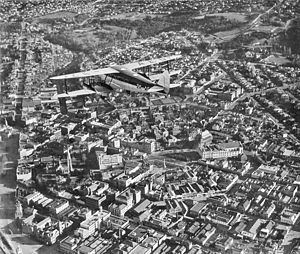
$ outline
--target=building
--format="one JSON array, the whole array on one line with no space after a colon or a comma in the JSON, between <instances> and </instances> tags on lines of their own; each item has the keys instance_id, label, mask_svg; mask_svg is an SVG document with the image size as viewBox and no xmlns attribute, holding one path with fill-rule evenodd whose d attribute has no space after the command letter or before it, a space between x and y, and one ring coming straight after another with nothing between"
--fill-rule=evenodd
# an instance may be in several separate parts
<instances>
[{"instance_id":1,"label":"building","mask_svg":"<svg viewBox=\"0 0 300 254\"><path fill-rule=\"evenodd\" d=\"M291 225L294 225L298 218L299 218L300 214L300 212L296 212L289 208L285 207L282 212L280 218L281 222L284 223Z\"/></svg>"},{"instance_id":2,"label":"building","mask_svg":"<svg viewBox=\"0 0 300 254\"><path fill-rule=\"evenodd\" d=\"M28 194L28 195L24 197L24 201L28 206L31 202L35 202L35 200L37 200L43 197L43 196L44 195L39 192L33 192L35 193Z\"/></svg>"},{"instance_id":3,"label":"building","mask_svg":"<svg viewBox=\"0 0 300 254\"><path fill-rule=\"evenodd\" d=\"M86 196L85 198L85 202L88 207L93 210L99 210L101 208L101 204L105 199L106 201L106 195L102 194L101 196L94 196L96 195Z\"/></svg>"},{"instance_id":4,"label":"building","mask_svg":"<svg viewBox=\"0 0 300 254\"><path fill-rule=\"evenodd\" d=\"M97 229L100 229L101 224L105 221L110 217L110 212L106 211L101 209L101 210L96 212L89 217L85 220L81 222L79 228L75 231L75 235L79 236L84 239L85 239L93 234L94 234Z\"/></svg>"},{"instance_id":5,"label":"building","mask_svg":"<svg viewBox=\"0 0 300 254\"><path fill-rule=\"evenodd\" d=\"M226 252L233 244L233 238L231 237L224 237L216 241L216 246L220 251L221 249L222 253Z\"/></svg>"},{"instance_id":6,"label":"building","mask_svg":"<svg viewBox=\"0 0 300 254\"><path fill-rule=\"evenodd\" d=\"M68 123L70 124L62 125L61 128L61 134L64 135L69 135L72 130L74 130L77 125L76 123Z\"/></svg>"},{"instance_id":7,"label":"building","mask_svg":"<svg viewBox=\"0 0 300 254\"><path fill-rule=\"evenodd\" d=\"M141 243L148 235L148 230L147 228L142 226L139 226L137 227L132 231L128 234L128 238L129 238L138 243Z\"/></svg>"},{"instance_id":8,"label":"building","mask_svg":"<svg viewBox=\"0 0 300 254\"><path fill-rule=\"evenodd\" d=\"M155 140L145 139L144 140L138 141L137 140L129 141L122 140L121 143L123 146L133 148L138 150L141 152L147 153L150 154L156 151L156 149L157 145Z\"/></svg>"},{"instance_id":9,"label":"building","mask_svg":"<svg viewBox=\"0 0 300 254\"><path fill-rule=\"evenodd\" d=\"M78 254L94 254L96 253L95 249L92 249L91 247L83 245L84 246L80 246L78 249Z\"/></svg>"},{"instance_id":10,"label":"building","mask_svg":"<svg viewBox=\"0 0 300 254\"><path fill-rule=\"evenodd\" d=\"M276 222L270 221L261 229L260 233L260 237L267 238L269 236L272 231L272 230L276 224L274 223Z\"/></svg>"},{"instance_id":11,"label":"building","mask_svg":"<svg viewBox=\"0 0 300 254\"><path fill-rule=\"evenodd\" d=\"M105 134L107 135L111 135L113 130L121 126L122 125L120 121L118 120L114 121L115 122L102 123L94 121L89 124L94 128L94 129L104 131Z\"/></svg>"},{"instance_id":12,"label":"building","mask_svg":"<svg viewBox=\"0 0 300 254\"><path fill-rule=\"evenodd\" d=\"M270 166L262 164L262 165L259 166L256 171L261 172L264 174L271 174L275 175L278 171L281 168L278 166Z\"/></svg>"},{"instance_id":13,"label":"building","mask_svg":"<svg viewBox=\"0 0 300 254\"><path fill-rule=\"evenodd\" d=\"M122 192L117 196L116 196L115 200L120 203L128 205L132 207L135 204L139 203L141 199L141 191L128 188Z\"/></svg>"},{"instance_id":14,"label":"building","mask_svg":"<svg viewBox=\"0 0 300 254\"><path fill-rule=\"evenodd\" d=\"M102 154L98 154L97 159L98 159L99 167L100 170L106 169L110 167L118 167L123 166L123 159L121 154L117 154L109 155L104 154L100 153Z\"/></svg>"},{"instance_id":15,"label":"building","mask_svg":"<svg viewBox=\"0 0 300 254\"><path fill-rule=\"evenodd\" d=\"M243 154L243 148L240 142L239 142L233 141L235 142L221 143L217 145L211 145L205 146L199 149L199 153L202 159L216 159L232 157L236 157L242 154Z\"/></svg>"},{"instance_id":16,"label":"building","mask_svg":"<svg viewBox=\"0 0 300 254\"><path fill-rule=\"evenodd\" d=\"M276 206L273 202L270 206L266 207L266 208L263 213L263 216L267 217L265 218L270 218L271 214L272 215L276 208Z\"/></svg>"},{"instance_id":17,"label":"building","mask_svg":"<svg viewBox=\"0 0 300 254\"><path fill-rule=\"evenodd\" d=\"M201 135L201 139L199 145L201 147L208 145L210 145L212 143L213 139L213 137L211 133L207 130L206 130L202 132Z\"/></svg>"},{"instance_id":18,"label":"building","mask_svg":"<svg viewBox=\"0 0 300 254\"><path fill-rule=\"evenodd\" d=\"M167 236L165 234L155 231L155 232L147 237L143 240L142 245L148 248L151 248L152 252L153 251L158 247L162 245L165 240Z\"/></svg>"},{"instance_id":19,"label":"building","mask_svg":"<svg viewBox=\"0 0 300 254\"><path fill-rule=\"evenodd\" d=\"M148 166L150 167L145 167L141 168L136 171L129 173L129 174L125 172L119 175L114 179L116 182L116 184L118 187L123 189L128 187L133 184L138 183L140 183L149 173L153 168L153 165Z\"/></svg>"},{"instance_id":20,"label":"building","mask_svg":"<svg viewBox=\"0 0 300 254\"><path fill-rule=\"evenodd\" d=\"M258 233L258 230L262 223L263 222L259 219L255 220L253 220L247 224L243 231L240 233L244 236L253 240L255 239Z\"/></svg>"},{"instance_id":21,"label":"building","mask_svg":"<svg viewBox=\"0 0 300 254\"><path fill-rule=\"evenodd\" d=\"M65 209L69 207L69 201L61 199L60 200L56 200L47 205L48 208L50 212L56 215L63 211Z\"/></svg>"},{"instance_id":22,"label":"building","mask_svg":"<svg viewBox=\"0 0 300 254\"><path fill-rule=\"evenodd\" d=\"M59 245L59 249L61 253L66 254L72 254L76 253L75 251L78 246L79 241L80 241L79 239L72 236L67 236L67 237L60 241Z\"/></svg>"},{"instance_id":23,"label":"building","mask_svg":"<svg viewBox=\"0 0 300 254\"><path fill-rule=\"evenodd\" d=\"M208 89L208 96L217 98L218 99L222 101L226 101L231 102L235 99L239 97L243 92L243 88L239 86L236 84L229 84L231 85L226 85L226 87L217 87L215 86Z\"/></svg>"},{"instance_id":24,"label":"building","mask_svg":"<svg viewBox=\"0 0 300 254\"><path fill-rule=\"evenodd\" d=\"M109 215L111 216L107 219L109 220L104 221L104 224L109 228L118 229L122 228L122 229L126 228L129 224L129 220L125 218L122 218L118 216L113 215Z\"/></svg>"},{"instance_id":25,"label":"building","mask_svg":"<svg viewBox=\"0 0 300 254\"><path fill-rule=\"evenodd\" d=\"M16 175L17 181L27 181L32 179L32 171L30 167L26 166L25 167L23 166L18 166L16 171Z\"/></svg>"},{"instance_id":26,"label":"building","mask_svg":"<svg viewBox=\"0 0 300 254\"><path fill-rule=\"evenodd\" d=\"M141 191L139 190L127 189L121 193L115 198L115 202L113 203L109 206L109 210L112 214L123 217L128 210L132 208L135 204L139 203L141 199Z\"/></svg>"},{"instance_id":27,"label":"building","mask_svg":"<svg viewBox=\"0 0 300 254\"><path fill-rule=\"evenodd\" d=\"M197 202L190 210L190 214L192 217L196 217L200 216L201 212L207 207L207 204L202 202Z\"/></svg>"},{"instance_id":28,"label":"building","mask_svg":"<svg viewBox=\"0 0 300 254\"><path fill-rule=\"evenodd\" d=\"M234 216L231 214L227 214L219 211L215 211L206 217L209 219L214 223L220 224L226 226L228 226L231 221L233 220Z\"/></svg>"},{"instance_id":29,"label":"building","mask_svg":"<svg viewBox=\"0 0 300 254\"><path fill-rule=\"evenodd\" d=\"M152 202L147 199L145 199L137 205L132 209L128 212L130 213L129 215L133 220L138 221L140 222L145 220L150 217L151 213L151 210Z\"/></svg>"}]
</instances>

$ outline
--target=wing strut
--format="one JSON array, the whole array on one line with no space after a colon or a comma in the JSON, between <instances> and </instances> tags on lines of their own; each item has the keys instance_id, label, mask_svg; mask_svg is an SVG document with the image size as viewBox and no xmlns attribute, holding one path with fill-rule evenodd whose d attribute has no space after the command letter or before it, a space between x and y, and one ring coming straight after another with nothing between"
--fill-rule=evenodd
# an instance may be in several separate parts
<instances>
[{"instance_id":1,"label":"wing strut","mask_svg":"<svg viewBox=\"0 0 300 254\"><path fill-rule=\"evenodd\" d=\"M66 94L68 94L67 83L66 78L64 81L65 90Z\"/></svg>"}]
</instances>

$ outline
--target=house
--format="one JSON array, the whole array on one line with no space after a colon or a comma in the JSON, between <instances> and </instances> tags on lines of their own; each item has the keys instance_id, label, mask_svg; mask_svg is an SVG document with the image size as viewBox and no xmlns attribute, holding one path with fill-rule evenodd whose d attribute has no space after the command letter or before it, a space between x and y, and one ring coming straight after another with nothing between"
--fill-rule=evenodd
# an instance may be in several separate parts
<instances>
[{"instance_id":1,"label":"house","mask_svg":"<svg viewBox=\"0 0 300 254\"><path fill-rule=\"evenodd\" d=\"M78 246L79 240L80 242L79 238L75 238L74 236L68 236L61 240L59 244L59 249L61 253L66 254L72 254L76 253L75 251Z\"/></svg>"},{"instance_id":2,"label":"house","mask_svg":"<svg viewBox=\"0 0 300 254\"><path fill-rule=\"evenodd\" d=\"M276 224L274 221L269 221L261 230L259 236L260 234L260 237L266 238L270 235L272 230Z\"/></svg>"},{"instance_id":3,"label":"house","mask_svg":"<svg viewBox=\"0 0 300 254\"><path fill-rule=\"evenodd\" d=\"M260 219L256 219L258 220L253 220L246 225L246 226L241 233L244 236L253 240L255 239L258 233L258 228L261 226L262 222Z\"/></svg>"},{"instance_id":4,"label":"house","mask_svg":"<svg viewBox=\"0 0 300 254\"><path fill-rule=\"evenodd\" d=\"M46 206L49 210L52 213L56 215L65 209L69 207L69 201L65 200L61 200L63 199L60 200L56 200L52 202Z\"/></svg>"},{"instance_id":5,"label":"house","mask_svg":"<svg viewBox=\"0 0 300 254\"><path fill-rule=\"evenodd\" d=\"M197 202L190 210L190 215L195 218L199 216L203 210L207 207L207 204L202 202Z\"/></svg>"},{"instance_id":6,"label":"house","mask_svg":"<svg viewBox=\"0 0 300 254\"><path fill-rule=\"evenodd\" d=\"M284 223L291 225L294 225L295 223L299 217L300 216L300 212L297 212L289 208L285 207L282 212L280 218L281 222Z\"/></svg>"}]
</instances>

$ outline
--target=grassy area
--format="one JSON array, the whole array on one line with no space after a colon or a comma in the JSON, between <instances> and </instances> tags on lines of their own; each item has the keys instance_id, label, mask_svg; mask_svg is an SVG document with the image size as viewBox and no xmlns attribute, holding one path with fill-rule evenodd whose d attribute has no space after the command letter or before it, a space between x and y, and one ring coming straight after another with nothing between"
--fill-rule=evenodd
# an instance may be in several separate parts
<instances>
[{"instance_id":1,"label":"grassy area","mask_svg":"<svg viewBox=\"0 0 300 254\"><path fill-rule=\"evenodd\" d=\"M21 30L21 23L19 22L0 22L0 32L17 32Z\"/></svg>"},{"instance_id":2,"label":"grassy area","mask_svg":"<svg viewBox=\"0 0 300 254\"><path fill-rule=\"evenodd\" d=\"M66 31L63 33L54 33L46 35L44 38L52 43L60 45L74 52L83 52L87 54L92 53L101 48L110 47L117 41L122 41L127 40L131 36L132 38L132 31L125 28L112 25L105 25L98 28L88 27L72 30Z\"/></svg>"},{"instance_id":3,"label":"grassy area","mask_svg":"<svg viewBox=\"0 0 300 254\"><path fill-rule=\"evenodd\" d=\"M270 63L276 64L278 65L282 65L287 64L292 62L286 58L287 57L276 55L278 56L272 55L271 55L265 59L264 60L265 62Z\"/></svg>"},{"instance_id":4,"label":"grassy area","mask_svg":"<svg viewBox=\"0 0 300 254\"><path fill-rule=\"evenodd\" d=\"M223 17L231 21L244 22L248 21L247 20L247 16L246 14L231 12L227 12L229 13L217 13L207 14L195 17L195 19L202 19L206 16L207 17Z\"/></svg>"},{"instance_id":5,"label":"grassy area","mask_svg":"<svg viewBox=\"0 0 300 254\"><path fill-rule=\"evenodd\" d=\"M254 28L253 30L259 32L267 33L271 33L271 32L276 30L279 31L283 31L284 28L282 26L282 28L274 26L268 25L264 25L266 26L259 26Z\"/></svg>"},{"instance_id":6,"label":"grassy area","mask_svg":"<svg viewBox=\"0 0 300 254\"><path fill-rule=\"evenodd\" d=\"M50 13L40 16L36 17L35 21L36 20L53 19L57 19L70 18L74 18L77 14L78 13L67 11L57 11L59 12Z\"/></svg>"},{"instance_id":7,"label":"grassy area","mask_svg":"<svg viewBox=\"0 0 300 254\"><path fill-rule=\"evenodd\" d=\"M214 34L216 36L225 41L228 40L230 40L234 38L239 35L240 31L240 29L233 29L231 30L218 32Z\"/></svg>"},{"instance_id":8,"label":"grassy area","mask_svg":"<svg viewBox=\"0 0 300 254\"><path fill-rule=\"evenodd\" d=\"M114 15L109 18L112 19L126 19L131 21L138 20L143 20L147 17L152 17L150 18L158 17L162 17L163 15L150 14L140 13L121 13L123 14Z\"/></svg>"}]
</instances>

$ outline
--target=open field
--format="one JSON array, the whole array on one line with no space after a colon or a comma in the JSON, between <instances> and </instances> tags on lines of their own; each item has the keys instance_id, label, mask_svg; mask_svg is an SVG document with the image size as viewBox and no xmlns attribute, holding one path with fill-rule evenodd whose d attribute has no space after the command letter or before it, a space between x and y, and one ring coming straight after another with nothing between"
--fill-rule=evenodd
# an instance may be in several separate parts
<instances>
[{"instance_id":1,"label":"open field","mask_svg":"<svg viewBox=\"0 0 300 254\"><path fill-rule=\"evenodd\" d=\"M277 55L278 56L272 55L271 55L265 59L264 58L264 62L271 63L279 65L287 64L291 62L290 60L289 60L285 57Z\"/></svg>"},{"instance_id":2,"label":"open field","mask_svg":"<svg viewBox=\"0 0 300 254\"><path fill-rule=\"evenodd\" d=\"M236 37L240 33L240 29L233 29L231 30L218 32L213 35L219 38L224 41L227 41L232 39Z\"/></svg>"},{"instance_id":3,"label":"open field","mask_svg":"<svg viewBox=\"0 0 300 254\"><path fill-rule=\"evenodd\" d=\"M258 26L252 29L253 30L259 32L269 33L273 33L275 31L279 32L280 31L284 31L284 27L269 26L265 26L262 25Z\"/></svg>"},{"instance_id":4,"label":"open field","mask_svg":"<svg viewBox=\"0 0 300 254\"><path fill-rule=\"evenodd\" d=\"M111 19L125 19L133 21L136 20L142 20L146 18L146 17L150 17L152 18L162 16L164 15L149 14L141 13L123 13L121 14L115 15L108 17Z\"/></svg>"},{"instance_id":5,"label":"open field","mask_svg":"<svg viewBox=\"0 0 300 254\"><path fill-rule=\"evenodd\" d=\"M104 25L100 27L90 28L80 28L73 30L66 31L64 34L60 33L51 33L45 36L45 39L51 42L51 43L60 45L72 51L81 52L85 52L86 54L93 53L100 48L111 47L116 42L128 40L130 36L131 40L135 37L136 33L129 29L111 25Z\"/></svg>"},{"instance_id":6,"label":"open field","mask_svg":"<svg viewBox=\"0 0 300 254\"><path fill-rule=\"evenodd\" d=\"M52 19L70 18L74 18L77 14L78 13L67 11L57 11L59 12L55 12L51 13L36 17L35 20Z\"/></svg>"},{"instance_id":7,"label":"open field","mask_svg":"<svg viewBox=\"0 0 300 254\"><path fill-rule=\"evenodd\" d=\"M207 17L223 17L227 19L232 21L245 22L247 21L247 15L242 13L230 12L226 13L217 13L205 14L195 17L195 19L202 19L206 16Z\"/></svg>"}]
</instances>

